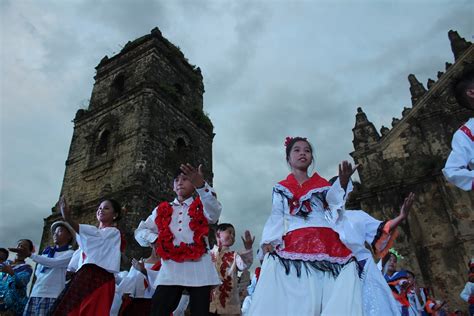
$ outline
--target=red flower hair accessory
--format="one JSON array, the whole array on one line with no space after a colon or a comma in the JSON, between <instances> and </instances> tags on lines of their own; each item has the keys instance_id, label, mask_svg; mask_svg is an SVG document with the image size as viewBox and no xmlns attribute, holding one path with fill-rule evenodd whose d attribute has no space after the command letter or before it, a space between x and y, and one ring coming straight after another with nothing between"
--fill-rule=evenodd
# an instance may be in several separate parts
<instances>
[{"instance_id":1,"label":"red flower hair accessory","mask_svg":"<svg viewBox=\"0 0 474 316\"><path fill-rule=\"evenodd\" d=\"M294 138L297 138L301 140L307 141L307 138L305 137L289 137L289 136L285 138L284 146L287 147Z\"/></svg>"}]
</instances>

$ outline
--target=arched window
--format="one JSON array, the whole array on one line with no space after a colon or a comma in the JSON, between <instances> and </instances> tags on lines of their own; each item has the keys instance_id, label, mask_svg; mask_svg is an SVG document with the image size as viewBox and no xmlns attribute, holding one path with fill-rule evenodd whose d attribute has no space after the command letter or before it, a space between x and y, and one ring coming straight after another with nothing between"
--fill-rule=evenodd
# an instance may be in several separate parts
<instances>
[{"instance_id":1,"label":"arched window","mask_svg":"<svg viewBox=\"0 0 474 316\"><path fill-rule=\"evenodd\" d=\"M112 83L110 93L110 99L114 99L120 96L121 96L125 89L125 76L122 74L120 74L116 76Z\"/></svg>"},{"instance_id":2,"label":"arched window","mask_svg":"<svg viewBox=\"0 0 474 316\"><path fill-rule=\"evenodd\" d=\"M175 147L177 152L181 152L186 149L186 145L187 147L185 140L181 137L179 137L176 141Z\"/></svg>"},{"instance_id":3,"label":"arched window","mask_svg":"<svg viewBox=\"0 0 474 316\"><path fill-rule=\"evenodd\" d=\"M102 130L99 135L97 144L96 149L96 154L100 155L101 154L106 153L108 149L110 138L110 132L107 130Z\"/></svg>"}]
</instances>

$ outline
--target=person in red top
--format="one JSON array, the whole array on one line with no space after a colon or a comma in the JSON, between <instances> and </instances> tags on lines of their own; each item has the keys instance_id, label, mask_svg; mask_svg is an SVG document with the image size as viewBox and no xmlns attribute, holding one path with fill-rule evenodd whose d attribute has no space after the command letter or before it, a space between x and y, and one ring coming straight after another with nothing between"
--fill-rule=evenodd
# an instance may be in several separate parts
<instances>
[{"instance_id":1,"label":"person in red top","mask_svg":"<svg viewBox=\"0 0 474 316\"><path fill-rule=\"evenodd\" d=\"M261 247L265 255L258 284L253 295L248 315L362 315L362 302L361 285L353 252L343 244L334 228L344 207L346 197L351 188L350 177L356 168L346 161L339 165L339 176L333 185L316 173L310 176L307 171L313 160L313 148L305 137L286 138L286 159L291 169L291 174L274 186L272 212L264 227L261 242Z\"/></svg>"}]
</instances>

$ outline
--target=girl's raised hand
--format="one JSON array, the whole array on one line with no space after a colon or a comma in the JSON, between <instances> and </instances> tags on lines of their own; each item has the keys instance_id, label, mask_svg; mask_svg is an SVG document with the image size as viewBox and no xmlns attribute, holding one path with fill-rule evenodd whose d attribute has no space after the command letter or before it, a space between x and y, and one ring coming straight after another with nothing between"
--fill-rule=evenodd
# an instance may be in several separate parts
<instances>
[{"instance_id":1,"label":"girl's raised hand","mask_svg":"<svg viewBox=\"0 0 474 316\"><path fill-rule=\"evenodd\" d=\"M181 171L186 175L194 186L194 187L198 188L202 188L203 187L205 183L203 174L202 169L202 164L199 165L197 169L187 162L186 164L182 164L180 167Z\"/></svg>"},{"instance_id":2,"label":"girl's raised hand","mask_svg":"<svg viewBox=\"0 0 474 316\"><path fill-rule=\"evenodd\" d=\"M400 214L402 218L402 219L406 219L412 206L414 201L415 195L413 192L410 192L408 196L406 197L402 206L401 205Z\"/></svg>"},{"instance_id":3,"label":"girl's raised hand","mask_svg":"<svg viewBox=\"0 0 474 316\"><path fill-rule=\"evenodd\" d=\"M68 205L64 196L61 196L57 204L61 212L63 219L71 225L74 230L78 233L79 233L79 224L75 222L72 218L71 213L71 211Z\"/></svg>"},{"instance_id":4,"label":"girl's raised hand","mask_svg":"<svg viewBox=\"0 0 474 316\"><path fill-rule=\"evenodd\" d=\"M58 202L58 205L59 207L63 218L67 221L71 214L70 209L64 196L61 196Z\"/></svg>"},{"instance_id":5,"label":"girl's raised hand","mask_svg":"<svg viewBox=\"0 0 474 316\"><path fill-rule=\"evenodd\" d=\"M245 235L241 237L245 248L246 249L248 250L251 249L255 239L255 236L252 237L251 233L247 230L246 230L244 234Z\"/></svg>"},{"instance_id":6,"label":"girl's raised hand","mask_svg":"<svg viewBox=\"0 0 474 316\"><path fill-rule=\"evenodd\" d=\"M353 169L352 164L345 160L343 162L339 164L338 175L340 184L342 188L346 191L349 180L352 175L357 169L360 165L355 165Z\"/></svg>"}]
</instances>

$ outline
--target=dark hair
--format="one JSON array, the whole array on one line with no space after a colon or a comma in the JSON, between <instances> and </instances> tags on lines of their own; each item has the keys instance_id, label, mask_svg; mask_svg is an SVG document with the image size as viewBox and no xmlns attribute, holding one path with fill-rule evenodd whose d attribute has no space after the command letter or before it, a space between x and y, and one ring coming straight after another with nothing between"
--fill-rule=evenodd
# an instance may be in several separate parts
<instances>
[{"instance_id":1,"label":"dark hair","mask_svg":"<svg viewBox=\"0 0 474 316\"><path fill-rule=\"evenodd\" d=\"M56 225L56 229L58 227L63 227L71 236L70 240L69 240L68 244L72 244L74 243L74 239L75 239L74 235L69 229L67 226L61 223L60 223Z\"/></svg>"},{"instance_id":2,"label":"dark hair","mask_svg":"<svg viewBox=\"0 0 474 316\"><path fill-rule=\"evenodd\" d=\"M232 224L228 223L222 223L217 226L216 232L221 232L227 230L229 228L231 228L235 230L234 226Z\"/></svg>"},{"instance_id":3,"label":"dark hair","mask_svg":"<svg viewBox=\"0 0 474 316\"><path fill-rule=\"evenodd\" d=\"M32 252L34 248L33 242L31 240L27 239L21 239L17 241L19 242L17 243L23 242L21 241L26 241L29 245L29 250Z\"/></svg>"},{"instance_id":4,"label":"dark hair","mask_svg":"<svg viewBox=\"0 0 474 316\"><path fill-rule=\"evenodd\" d=\"M469 98L466 94L466 90L468 89L470 85L474 85L474 66L467 68L453 84L454 95L459 105L465 108L472 109L472 106L470 105Z\"/></svg>"},{"instance_id":5,"label":"dark hair","mask_svg":"<svg viewBox=\"0 0 474 316\"><path fill-rule=\"evenodd\" d=\"M173 180L174 180L180 176L178 175L184 174L182 170L178 167L173 174Z\"/></svg>"},{"instance_id":6,"label":"dark hair","mask_svg":"<svg viewBox=\"0 0 474 316\"><path fill-rule=\"evenodd\" d=\"M390 257L391 256L395 257L398 263L398 259L397 257L394 253L390 252L388 252L382 259L382 267L385 267L386 263L389 261Z\"/></svg>"},{"instance_id":7,"label":"dark hair","mask_svg":"<svg viewBox=\"0 0 474 316\"><path fill-rule=\"evenodd\" d=\"M306 142L309 146L312 155L313 153L313 148L311 144L306 138L300 137L295 137L290 139L286 145L286 161L289 162L289 159L290 153L292 149L296 142L301 141L302 141ZM313 161L313 158L312 159Z\"/></svg>"},{"instance_id":8,"label":"dark hair","mask_svg":"<svg viewBox=\"0 0 474 316\"><path fill-rule=\"evenodd\" d=\"M4 258L7 259L9 255L9 251L5 248L0 248L0 252L4 253L6 257Z\"/></svg>"},{"instance_id":9,"label":"dark hair","mask_svg":"<svg viewBox=\"0 0 474 316\"><path fill-rule=\"evenodd\" d=\"M121 219L121 211L122 207L120 203L116 200L114 199L109 198L111 199L105 199L101 202L105 201L109 201L111 204L115 214L117 215L114 221L117 221Z\"/></svg>"}]
</instances>

